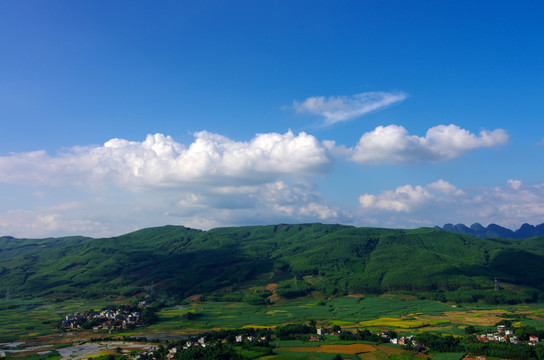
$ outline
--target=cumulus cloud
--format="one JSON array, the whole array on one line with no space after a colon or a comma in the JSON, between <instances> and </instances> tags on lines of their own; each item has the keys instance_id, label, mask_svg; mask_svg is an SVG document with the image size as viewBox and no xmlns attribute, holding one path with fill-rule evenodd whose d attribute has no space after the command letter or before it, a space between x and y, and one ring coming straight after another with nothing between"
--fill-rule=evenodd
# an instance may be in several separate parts
<instances>
[{"instance_id":1,"label":"cumulus cloud","mask_svg":"<svg viewBox=\"0 0 544 360\"><path fill-rule=\"evenodd\" d=\"M443 179L427 185L405 185L375 194L367 193L359 196L359 207L340 206L322 197L311 177L329 172L336 157L363 163L411 163L446 160L476 148L496 145L506 142L508 137L502 130L484 131L478 136L453 125L432 127L424 138L410 135L401 127L392 125L363 135L357 146L352 148L337 145L332 141L319 141L312 135L293 132L260 134L245 143L205 131L194 134L194 140L188 144L181 144L162 134L149 135L141 142L115 138L100 146L76 147L54 155L41 151L11 154L0 158L0 182L5 190L0 202L0 235L41 237L79 234L94 236L112 236L145 227L166 224L177 224L206 229L219 226L309 222L330 222L366 226L409 227L440 224L459 220L468 222L507 218L513 221L529 221L543 215L544 185L527 185L513 178L504 186L491 189L460 189ZM402 135L382 148L366 140L390 139L377 133L385 129ZM364 161L356 158L364 154ZM368 153L361 151L362 145Z\"/></svg>"},{"instance_id":2,"label":"cumulus cloud","mask_svg":"<svg viewBox=\"0 0 544 360\"><path fill-rule=\"evenodd\" d=\"M518 180L511 179L503 186L459 189L443 179L427 185L404 185L392 190L386 190L376 194L365 193L359 196L360 216L367 217L372 216L380 226L401 227L428 226L441 225L445 223L463 223L469 225L475 222L486 223L494 223L514 229L526 222L534 224L539 224L543 222L544 210L544 184L527 185Z\"/></svg>"},{"instance_id":3,"label":"cumulus cloud","mask_svg":"<svg viewBox=\"0 0 544 360\"><path fill-rule=\"evenodd\" d=\"M439 179L439 180L435 182L430 184L427 186L430 190L447 195L449 195L460 196L465 194L462 190L457 188L453 185L448 182L443 180L444 179Z\"/></svg>"},{"instance_id":4,"label":"cumulus cloud","mask_svg":"<svg viewBox=\"0 0 544 360\"><path fill-rule=\"evenodd\" d=\"M43 151L17 153L0 157L0 182L16 184L24 183L35 185L91 185L96 187L113 184L134 190L154 188L171 188L193 186L239 186L268 183L286 176L310 176L327 173L330 169L335 156L361 164L378 164L382 163L405 164L446 161L478 148L505 144L509 140L505 130L481 131L478 136L455 125L440 125L429 129L425 137L411 136L403 126L391 125L385 127L381 126L370 132L363 134L355 147L349 148L329 140L319 141L313 136L303 132L296 135L292 132L259 134L247 142L235 141L223 136L203 131L194 134L194 141L188 145L175 142L172 137L159 134L149 135L141 142L122 139L111 139L102 146L75 147L67 151L52 156Z\"/></svg>"},{"instance_id":5,"label":"cumulus cloud","mask_svg":"<svg viewBox=\"0 0 544 360\"><path fill-rule=\"evenodd\" d=\"M398 125L380 126L369 132L363 134L355 147L349 150L348 156L351 161L361 164L377 164L381 163L404 164L427 163L451 160L478 148L487 148L506 144L508 140L508 135L502 128L491 131L484 130L480 131L479 136L457 126L450 123L450 125L439 125L428 129L425 137L410 135L404 127Z\"/></svg>"},{"instance_id":6,"label":"cumulus cloud","mask_svg":"<svg viewBox=\"0 0 544 360\"><path fill-rule=\"evenodd\" d=\"M402 101L407 98L407 94L402 92L366 92L348 96L332 96L327 98L322 96L310 97L300 103L296 101L292 102L296 112L303 113L305 112L325 117L324 125L330 125L355 118L398 102Z\"/></svg>"},{"instance_id":7,"label":"cumulus cloud","mask_svg":"<svg viewBox=\"0 0 544 360\"><path fill-rule=\"evenodd\" d=\"M317 192L313 183L305 181L287 181L279 180L270 183L246 186L204 187L197 189L170 189L166 191L144 192L136 193L116 189L89 198L85 201L68 203L59 202L44 206L37 206L33 209L0 211L0 235L11 235L21 237L41 237L71 235L78 234L99 237L118 235L146 227L168 224L176 224L203 229L222 226L258 225L284 223L329 222L340 223L348 223L352 220L348 211L328 202Z\"/></svg>"},{"instance_id":8,"label":"cumulus cloud","mask_svg":"<svg viewBox=\"0 0 544 360\"><path fill-rule=\"evenodd\" d=\"M406 185L399 187L393 191L387 190L378 195L366 194L359 196L359 202L362 207L367 209L372 208L382 210L397 212L409 212L419 205L429 200L432 196L427 188L420 186Z\"/></svg>"},{"instance_id":9,"label":"cumulus cloud","mask_svg":"<svg viewBox=\"0 0 544 360\"><path fill-rule=\"evenodd\" d=\"M256 135L250 142L235 141L220 135L203 131L195 134L195 140L188 146L175 142L171 137L160 134L150 135L142 142L130 141L122 139L112 139L102 146L86 147L76 147L67 152L51 156L42 151L23 153L0 157L0 182L57 185L69 184L78 185L89 183L100 184L110 182L133 189L145 187L180 187L191 183L202 184L234 184L238 185L271 182L284 175L314 175L326 172L332 163L332 158L328 149L313 136L302 132L296 135L290 131L284 134L272 133Z\"/></svg>"},{"instance_id":10,"label":"cumulus cloud","mask_svg":"<svg viewBox=\"0 0 544 360\"><path fill-rule=\"evenodd\" d=\"M77 218L66 209L60 210L55 210L54 207L29 210L11 210L0 213L0 229L1 235L11 235L21 237L37 238L51 236L76 235L89 235L100 236L113 235L101 221L92 221L87 218Z\"/></svg>"},{"instance_id":11,"label":"cumulus cloud","mask_svg":"<svg viewBox=\"0 0 544 360\"><path fill-rule=\"evenodd\" d=\"M522 184L523 183L519 180L511 179L507 181L507 183L511 188L515 190L519 190L521 188Z\"/></svg>"},{"instance_id":12,"label":"cumulus cloud","mask_svg":"<svg viewBox=\"0 0 544 360\"><path fill-rule=\"evenodd\" d=\"M346 222L350 214L322 199L310 177L326 173L332 165L333 157L329 148L314 137L305 133L294 134L289 131L283 134L271 133L257 135L248 142L235 141L223 136L206 132L195 133L193 141L187 145L175 142L171 137L160 134L149 135L141 142L115 138L100 146L76 147L52 156L43 151L14 154L0 158L0 183L24 184L32 189L34 205L25 204L26 210L0 210L0 234L36 237L80 234L92 236L112 236L145 227L166 224L177 224L207 229L212 227L290 222Z\"/></svg>"}]
</instances>

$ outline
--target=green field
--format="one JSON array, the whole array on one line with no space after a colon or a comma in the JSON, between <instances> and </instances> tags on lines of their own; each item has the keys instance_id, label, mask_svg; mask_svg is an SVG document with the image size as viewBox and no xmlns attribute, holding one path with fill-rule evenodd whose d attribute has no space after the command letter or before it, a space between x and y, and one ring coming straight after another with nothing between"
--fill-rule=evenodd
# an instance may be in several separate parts
<instances>
[{"instance_id":1,"label":"green field","mask_svg":"<svg viewBox=\"0 0 544 360\"><path fill-rule=\"evenodd\" d=\"M400 297L371 295L364 298L344 297L327 300L324 305L314 299L303 299L265 306L257 306L244 303L206 302L196 302L164 309L159 312L160 323L151 326L147 330L157 332L166 332L170 331L185 333L215 329L232 329L246 327L273 327L277 325L289 323L304 323L312 320L316 321L318 327L330 327L337 325L349 329L368 329L376 331L393 329L402 334L416 334L423 331L429 331L441 334L464 335L464 328L468 325L474 325L483 332L493 329L493 325L511 314L525 313L524 319L518 322L518 325L544 328L544 320L541 316L544 304L518 305L482 308L460 307L428 300L404 300ZM193 320L187 320L184 315L188 312L193 312L202 315Z\"/></svg>"},{"instance_id":2,"label":"green field","mask_svg":"<svg viewBox=\"0 0 544 360\"><path fill-rule=\"evenodd\" d=\"M66 314L93 309L97 310L113 303L101 300L90 301L76 300L70 300L61 302L49 301L43 299L29 300L5 299L0 301L0 343L20 340L33 339L45 335L58 334L59 330L56 325Z\"/></svg>"},{"instance_id":3,"label":"green field","mask_svg":"<svg viewBox=\"0 0 544 360\"><path fill-rule=\"evenodd\" d=\"M164 308L159 311L159 321L151 326L122 332L99 332L70 330L74 337L59 337L63 332L54 326L65 314L110 306L113 302L101 301L88 302L72 300L61 302L49 302L41 300L0 300L0 343L15 341L31 342L42 338L41 343L54 343L54 349L92 337L116 338L160 334L190 334L221 329L273 327L288 323L307 323L314 319L316 326L329 328L336 324L353 331L367 328L373 331L395 330L400 335L415 335L427 331L442 335L450 334L464 336L464 326L476 324L481 333L494 331L496 322L508 318L517 320L516 324L544 329L544 304L540 303L505 306L462 306L427 300L408 299L400 295L385 294L360 297L340 297L326 300L322 299L303 298L262 306L238 302L194 301ZM343 349L354 342L339 340L338 336L326 335L324 343L305 342L298 340L286 340L276 341L275 355L259 359L333 359L338 353L345 359L382 360L399 360L413 358L413 352L403 350L401 346L376 344L361 342L356 343L376 347L373 351L366 350L356 354ZM463 353L434 353L432 360L460 360ZM251 350L239 348L244 356L252 357ZM187 320L186 314L190 312L200 315L191 320ZM319 349L320 344L328 350Z\"/></svg>"},{"instance_id":4,"label":"green field","mask_svg":"<svg viewBox=\"0 0 544 360\"><path fill-rule=\"evenodd\" d=\"M185 329L239 328L246 326L273 326L278 324L304 322L314 320L319 324L328 326L337 325L344 327L355 327L360 322L386 317L397 317L417 313L423 313L431 315L440 315L444 312L454 310L450 305L428 300L407 301L393 297L382 297L374 295L363 298L344 297L328 300L322 306L316 299L303 299L265 306L257 306L239 302L235 303L215 302L196 302L181 306L163 309L159 314L161 320L159 324L152 327L158 329ZM183 315L190 311L199 313L203 315L195 320L185 320Z\"/></svg>"},{"instance_id":5,"label":"green field","mask_svg":"<svg viewBox=\"0 0 544 360\"><path fill-rule=\"evenodd\" d=\"M193 302L164 308L158 312L159 322L145 328L122 333L118 336L136 335L147 332L152 333L187 333L212 329L232 329L246 327L269 327L289 323L304 323L312 320L316 321L318 327L331 327L336 324L343 328L362 329L367 328L376 330L395 329L402 333L416 333L423 330L462 335L464 326L472 324L479 325L483 329L491 326L501 319L502 314L524 314L523 320L517 321L519 325L544 328L544 304L476 307L454 307L450 304L427 300L404 300L399 296L386 296L370 295L362 298L354 297L340 297L324 301L308 298L299 299L268 305L251 305L241 302ZM49 302L41 300L1 300L0 305L0 343L21 339L27 339L60 332L55 326L66 314L93 309L97 310L113 303L105 301L79 301ZM201 315L192 320L187 320L186 315L189 311Z\"/></svg>"}]
</instances>

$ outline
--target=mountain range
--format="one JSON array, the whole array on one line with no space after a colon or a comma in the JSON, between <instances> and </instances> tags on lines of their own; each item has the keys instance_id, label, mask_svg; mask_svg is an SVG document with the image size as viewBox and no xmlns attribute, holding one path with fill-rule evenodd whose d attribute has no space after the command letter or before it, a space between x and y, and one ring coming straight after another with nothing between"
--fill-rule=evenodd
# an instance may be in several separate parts
<instances>
[{"instance_id":1,"label":"mountain range","mask_svg":"<svg viewBox=\"0 0 544 360\"><path fill-rule=\"evenodd\" d=\"M205 231L176 226L149 228L112 238L73 237L38 239L21 239L0 236L0 293L15 298L30 298L43 297L59 300L70 298L106 298L133 297L152 292L180 299L195 295L222 301L245 301L258 304L272 299L305 296L331 297L339 295L396 291L410 292L418 296L430 296L440 300L475 301L482 299L490 303L532 301L544 296L544 237L516 240L489 238L482 239L469 235L428 228L406 230L398 229L364 228L341 225L309 224L277 224L279 225L220 228ZM495 291L496 279L500 282L501 291Z\"/></svg>"},{"instance_id":2,"label":"mountain range","mask_svg":"<svg viewBox=\"0 0 544 360\"><path fill-rule=\"evenodd\" d=\"M485 227L478 223L474 223L469 227L463 224L458 224L454 225L449 222L442 227L436 226L435 229L439 229L450 232L472 235L481 238L493 238L516 239L523 239L538 236L544 236L544 223L536 226L524 223L518 230L514 231L496 224L491 224Z\"/></svg>"}]
</instances>

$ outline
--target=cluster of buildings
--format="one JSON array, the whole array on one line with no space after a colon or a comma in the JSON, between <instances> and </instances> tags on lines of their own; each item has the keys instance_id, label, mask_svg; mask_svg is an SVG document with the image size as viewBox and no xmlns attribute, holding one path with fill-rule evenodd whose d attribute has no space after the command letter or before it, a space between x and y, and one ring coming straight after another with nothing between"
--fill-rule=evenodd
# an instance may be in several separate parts
<instances>
[{"instance_id":1,"label":"cluster of buildings","mask_svg":"<svg viewBox=\"0 0 544 360\"><path fill-rule=\"evenodd\" d=\"M263 336L259 338L252 336L248 336L244 337L243 335L236 335L235 338L235 342L238 343L243 343L244 341L253 342L264 342L270 340L265 336ZM187 341L183 347L183 349L187 349L193 347L204 347L208 346L208 343L206 337L200 337L197 341L193 342L191 341ZM228 339L223 339L219 341L222 343L226 343Z\"/></svg>"},{"instance_id":2,"label":"cluster of buildings","mask_svg":"<svg viewBox=\"0 0 544 360\"><path fill-rule=\"evenodd\" d=\"M208 346L208 345L206 337L200 337L197 341L193 342L188 340L182 348L184 350L194 347L204 347ZM175 353L180 350L177 348L174 348L170 349L170 351L175 354Z\"/></svg>"},{"instance_id":3,"label":"cluster of buildings","mask_svg":"<svg viewBox=\"0 0 544 360\"><path fill-rule=\"evenodd\" d=\"M317 336L315 335L311 335L308 340L313 342L316 341L324 341L324 338L321 336L328 335L337 335L341 332L328 329L321 328L317 328L316 330Z\"/></svg>"},{"instance_id":4,"label":"cluster of buildings","mask_svg":"<svg viewBox=\"0 0 544 360\"><path fill-rule=\"evenodd\" d=\"M101 329L106 330L131 328L143 325L142 319L140 313L136 311L128 311L119 309L115 310L106 309L99 312L77 312L66 316L61 325L65 328L77 329L84 328L92 328L96 331Z\"/></svg>"},{"instance_id":5,"label":"cluster of buildings","mask_svg":"<svg viewBox=\"0 0 544 360\"><path fill-rule=\"evenodd\" d=\"M389 338L389 342L393 344L404 345L410 344L410 343L414 346L418 345L413 341L414 336L412 335L411 335L407 337L393 338ZM384 337L383 333L381 336Z\"/></svg>"},{"instance_id":6,"label":"cluster of buildings","mask_svg":"<svg viewBox=\"0 0 544 360\"><path fill-rule=\"evenodd\" d=\"M148 350L140 353L134 356L133 359L134 360L138 360L155 359L156 357L156 347L153 347Z\"/></svg>"},{"instance_id":7,"label":"cluster of buildings","mask_svg":"<svg viewBox=\"0 0 544 360\"><path fill-rule=\"evenodd\" d=\"M521 342L518 336L514 336L514 332L508 329L503 325L499 325L497 328L497 332L495 333L482 334L477 336L477 340L483 342L490 342L494 341L499 342L507 342L509 341L514 344L520 344ZM531 335L529 339L528 345L536 345L539 341L539 337Z\"/></svg>"},{"instance_id":8,"label":"cluster of buildings","mask_svg":"<svg viewBox=\"0 0 544 360\"><path fill-rule=\"evenodd\" d=\"M323 336L324 335L337 335L341 332L339 331L329 330L322 328L317 328L317 335Z\"/></svg>"},{"instance_id":9,"label":"cluster of buildings","mask_svg":"<svg viewBox=\"0 0 544 360\"><path fill-rule=\"evenodd\" d=\"M213 346L213 342L209 343L206 337L201 337L194 341L188 341L181 347L173 347L168 350L167 359L173 359L177 353L181 351L196 347L202 347L204 348L208 346ZM265 336L258 338L251 336L235 335L235 343L243 343L244 341L255 342L262 342L270 340ZM228 339L223 339L219 341L222 343L226 343Z\"/></svg>"}]
</instances>

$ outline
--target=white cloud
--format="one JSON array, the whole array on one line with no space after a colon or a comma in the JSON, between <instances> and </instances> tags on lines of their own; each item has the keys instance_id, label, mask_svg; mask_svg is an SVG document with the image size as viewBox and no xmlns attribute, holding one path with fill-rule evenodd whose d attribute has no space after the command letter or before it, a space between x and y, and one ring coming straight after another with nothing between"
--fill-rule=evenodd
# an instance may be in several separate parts
<instances>
[{"instance_id":1,"label":"white cloud","mask_svg":"<svg viewBox=\"0 0 544 360\"><path fill-rule=\"evenodd\" d=\"M522 185L522 182L519 180L511 179L507 181L507 183L511 188L515 190L519 190Z\"/></svg>"},{"instance_id":2,"label":"white cloud","mask_svg":"<svg viewBox=\"0 0 544 360\"><path fill-rule=\"evenodd\" d=\"M441 179L439 179L439 180L435 182L428 185L426 186L431 190L442 193L446 195L451 195L460 196L465 194L464 192L448 182Z\"/></svg>"},{"instance_id":3,"label":"white cloud","mask_svg":"<svg viewBox=\"0 0 544 360\"><path fill-rule=\"evenodd\" d=\"M366 114L403 100L407 98L407 94L402 92L365 92L349 96L334 96L326 98L322 96L312 97L308 98L300 103L294 100L293 105L297 112L305 112L325 117L324 125L331 125L335 123L349 120Z\"/></svg>"},{"instance_id":4,"label":"white cloud","mask_svg":"<svg viewBox=\"0 0 544 360\"><path fill-rule=\"evenodd\" d=\"M335 157L353 160L359 154L361 142L370 150L362 163L438 161L439 153L446 160L475 148L496 145L507 141L507 135L501 130L481 133L477 136L455 126L438 126L429 130L425 138L408 135L404 128L392 125L363 135L360 139L391 140L388 136L373 136L383 130L402 134L386 145L382 144L381 152L370 142L362 141L354 148L338 146L332 141L320 141L307 133L261 134L246 142L235 141L220 135L206 132L195 133L193 142L186 145L175 142L171 137L160 134L150 135L142 142L113 139L100 146L76 147L55 155L49 155L43 151L16 154L0 157L0 184L5 195L0 200L0 235L39 237L69 235L111 236L150 226L177 224L206 229L219 226L311 222L331 222L366 226L409 227L440 224L465 219L469 222L508 218L512 221L531 221L544 214L542 186L528 186L517 180L509 180L507 186L491 189L459 189L443 179L427 185L406 185L376 194L364 194L359 197L359 207L339 206L323 198L312 181L313 176L326 174L331 168Z\"/></svg>"},{"instance_id":5,"label":"white cloud","mask_svg":"<svg viewBox=\"0 0 544 360\"><path fill-rule=\"evenodd\" d=\"M182 189L138 193L113 190L79 203L54 203L47 206L38 206L32 210L0 211L0 235L11 235L21 237L38 237L72 235L79 234L98 237L117 235L146 227L167 224L176 224L205 229L221 226L232 226L262 224L322 222L349 223L351 220L349 212L325 201L310 182L300 181L291 182L277 181L270 183L250 186L191 189L187 192Z\"/></svg>"},{"instance_id":6,"label":"white cloud","mask_svg":"<svg viewBox=\"0 0 544 360\"><path fill-rule=\"evenodd\" d=\"M504 130L498 129L492 131L482 130L478 136L455 125L440 125L430 128L427 132L425 137L410 135L404 127L398 125L380 126L373 130L362 135L357 145L349 151L349 160L361 164L377 164L381 163L404 164L409 164L445 161L454 159L466 153L482 147L487 148L507 144L508 136Z\"/></svg>"},{"instance_id":7,"label":"white cloud","mask_svg":"<svg viewBox=\"0 0 544 360\"><path fill-rule=\"evenodd\" d=\"M267 183L285 175L314 175L326 172L332 163L332 157L328 149L313 136L302 132L296 135L290 131L284 134L270 133L257 135L249 142L237 142L223 136L203 131L196 133L194 142L187 146L175 142L171 137L160 134L150 135L142 142L138 142L121 139L112 139L102 146L86 147L77 147L56 156L49 156L43 151L16 154L0 157L0 182L57 185L107 184L112 182L130 189L186 186L190 184L233 184L237 185Z\"/></svg>"},{"instance_id":8,"label":"white cloud","mask_svg":"<svg viewBox=\"0 0 544 360\"><path fill-rule=\"evenodd\" d=\"M269 183L256 185L168 189L164 191L131 192L120 189L114 189L87 197L84 201L73 201L57 200L46 192L47 205L37 198L38 205L33 207L26 204L25 209L0 211L0 235L11 235L21 237L38 237L72 235L85 235L99 237L116 235L146 227L167 224L176 224L205 229L221 226L316 222L352 224L358 226L371 226L401 228L441 225L448 222L470 224L477 222L484 224L492 222L515 229L525 222L536 224L542 223L544 218L544 184L528 185L516 180L506 182L504 186L460 189L447 181L441 179L430 184L418 185L406 184L395 189L360 195L358 209L332 204L317 191L316 185L308 181L278 180Z\"/></svg>"},{"instance_id":9,"label":"white cloud","mask_svg":"<svg viewBox=\"0 0 544 360\"><path fill-rule=\"evenodd\" d=\"M505 186L499 186L491 188L468 188L461 190L443 179L423 186L403 185L394 190L386 190L376 194L364 194L359 197L361 217L373 216L381 226L402 227L428 226L441 225L445 223L463 223L467 225L477 222L484 224L494 223L511 228L516 229L523 223L541 224L544 220L544 184L526 185L517 180L509 180Z\"/></svg>"},{"instance_id":10,"label":"white cloud","mask_svg":"<svg viewBox=\"0 0 544 360\"><path fill-rule=\"evenodd\" d=\"M285 134L271 133L257 135L248 142L235 141L223 136L204 131L196 133L194 141L187 146L176 142L170 137L161 134L149 135L141 142L118 139L109 140L102 146L75 147L51 157L44 151L11 154L0 158L0 183L61 186L68 185L102 187L114 184L134 191L143 189L215 186L239 186L261 184L275 181L285 176L310 176L327 173L331 168L334 155L361 164L393 163L398 164L447 161L480 147L490 147L504 144L509 140L505 130L483 131L477 136L455 125L440 125L429 129L425 137L409 135L406 129L397 125L388 125L363 134L355 148L348 148L329 140L319 141L313 136L303 132L296 135L289 131Z\"/></svg>"},{"instance_id":11,"label":"white cloud","mask_svg":"<svg viewBox=\"0 0 544 360\"><path fill-rule=\"evenodd\" d=\"M42 208L30 210L12 210L0 213L0 235L11 235L21 237L37 238L41 237L71 235L86 235L103 236L112 235L106 225L98 221L92 221L87 218L77 218L66 209L59 211L52 208Z\"/></svg>"},{"instance_id":12,"label":"white cloud","mask_svg":"<svg viewBox=\"0 0 544 360\"><path fill-rule=\"evenodd\" d=\"M364 208L372 208L380 210L399 212L410 212L414 208L430 199L432 196L427 189L421 186L416 186L407 185L396 188L394 191L387 190L377 196L376 195L366 194L359 196L359 204Z\"/></svg>"}]
</instances>

